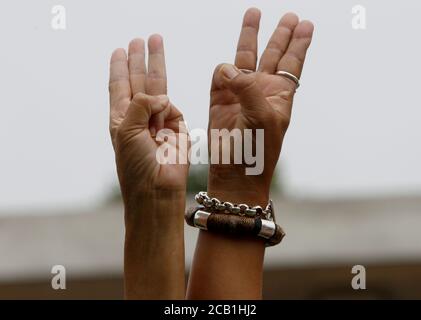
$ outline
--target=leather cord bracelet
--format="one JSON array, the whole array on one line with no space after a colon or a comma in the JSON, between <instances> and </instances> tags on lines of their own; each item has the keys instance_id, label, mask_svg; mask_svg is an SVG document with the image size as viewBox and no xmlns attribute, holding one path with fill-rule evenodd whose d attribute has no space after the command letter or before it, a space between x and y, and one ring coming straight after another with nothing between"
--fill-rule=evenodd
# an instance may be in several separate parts
<instances>
[{"instance_id":1,"label":"leather cord bracelet","mask_svg":"<svg viewBox=\"0 0 421 320\"><path fill-rule=\"evenodd\" d=\"M225 210L221 210L214 206L209 206L201 205L187 209L185 216L186 223L191 226L199 228L203 230L208 230L214 232L235 235L248 235L257 236L266 239L266 246L272 246L280 243L285 234L281 227L274 222L273 205L271 201L265 210L270 211L272 219L265 219L263 213L252 217L245 214L234 213Z\"/></svg>"}]
</instances>

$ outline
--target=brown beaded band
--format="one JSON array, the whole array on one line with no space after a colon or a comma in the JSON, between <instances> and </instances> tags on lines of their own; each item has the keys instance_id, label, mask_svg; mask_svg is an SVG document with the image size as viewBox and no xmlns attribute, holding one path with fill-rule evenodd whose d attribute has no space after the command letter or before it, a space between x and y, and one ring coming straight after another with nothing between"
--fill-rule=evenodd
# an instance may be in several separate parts
<instances>
[{"instance_id":1,"label":"brown beaded band","mask_svg":"<svg viewBox=\"0 0 421 320\"><path fill-rule=\"evenodd\" d=\"M269 220L263 219L259 217L251 218L253 217L241 216L209 211L205 206L199 206L188 209L185 215L185 220L188 225L202 229L220 233L235 235L254 235L266 239L266 246L273 246L280 243L285 234L281 227L274 222Z\"/></svg>"}]
</instances>

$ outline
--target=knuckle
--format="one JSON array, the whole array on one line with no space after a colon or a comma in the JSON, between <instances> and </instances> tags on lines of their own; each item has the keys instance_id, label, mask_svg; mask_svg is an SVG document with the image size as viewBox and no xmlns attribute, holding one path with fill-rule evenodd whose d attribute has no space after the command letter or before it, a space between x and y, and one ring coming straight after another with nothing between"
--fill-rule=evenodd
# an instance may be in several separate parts
<instances>
[{"instance_id":1,"label":"knuckle","mask_svg":"<svg viewBox=\"0 0 421 320\"><path fill-rule=\"evenodd\" d=\"M132 103L136 105L142 105L148 102L148 99L149 97L143 93L139 92L134 95L132 99Z\"/></svg>"},{"instance_id":2,"label":"knuckle","mask_svg":"<svg viewBox=\"0 0 421 320\"><path fill-rule=\"evenodd\" d=\"M222 75L222 69L224 65L226 65L225 63L221 63L217 65L214 70L213 77L215 79L221 79Z\"/></svg>"},{"instance_id":3,"label":"knuckle","mask_svg":"<svg viewBox=\"0 0 421 320\"><path fill-rule=\"evenodd\" d=\"M217 65L214 70L215 73L219 72L225 64L226 63L221 63Z\"/></svg>"}]
</instances>

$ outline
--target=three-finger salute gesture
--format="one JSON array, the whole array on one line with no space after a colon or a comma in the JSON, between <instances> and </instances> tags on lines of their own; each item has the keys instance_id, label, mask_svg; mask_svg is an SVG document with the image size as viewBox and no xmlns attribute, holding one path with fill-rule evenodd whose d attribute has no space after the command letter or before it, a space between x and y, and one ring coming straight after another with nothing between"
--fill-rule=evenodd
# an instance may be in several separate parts
<instances>
[{"instance_id":1,"label":"three-finger salute gesture","mask_svg":"<svg viewBox=\"0 0 421 320\"><path fill-rule=\"evenodd\" d=\"M148 67L146 67L144 42L141 38L133 40L129 45L128 58L124 49L116 49L111 57L109 90L110 94L110 130L116 157L117 168L123 196L136 196L143 191L156 189L161 190L185 190L188 168L188 164L162 164L157 157L157 149L160 144L155 138L158 131L162 129L169 129L177 135L187 134L182 115L167 97L167 84L164 52L162 37L153 34L148 41L149 56L148 61ZM187 154L187 150L181 148L177 139L170 139L167 143L173 143L178 152Z\"/></svg>"},{"instance_id":2,"label":"three-finger salute gesture","mask_svg":"<svg viewBox=\"0 0 421 320\"><path fill-rule=\"evenodd\" d=\"M301 75L307 50L311 41L314 26L308 21L299 21L298 17L292 13L285 14L280 20L267 45L259 61L257 56L259 24L261 15L258 9L252 8L245 13L235 59L235 65L227 64L221 64L216 69L212 80L209 125L209 129L264 129L264 169L262 175L250 176L245 176L244 166L211 165L208 190L213 194L222 196L221 192L225 193L236 189L236 194L247 193L251 190L258 190L260 195L255 195L256 199L250 199L251 194L246 195L247 199L263 204L267 203L272 176L280 153L282 142L290 121L294 94L298 85L298 80Z\"/></svg>"},{"instance_id":3,"label":"three-finger salute gesture","mask_svg":"<svg viewBox=\"0 0 421 320\"><path fill-rule=\"evenodd\" d=\"M164 163L160 161L157 151L163 141L157 141L156 136L162 128L170 130L176 139L170 139L166 142L187 160L187 146L181 146L177 137L187 134L182 115L168 99L163 42L161 36L156 35L149 37L148 46L149 51L148 66L146 68L144 41L140 39L133 40L129 46L128 57L124 49L118 49L113 52L111 59L109 88L110 96L110 131L115 154L119 180L124 202L125 218L124 274L125 282L125 297L131 299L184 299L185 278L184 259L183 217L185 205L185 193L188 170L188 163Z\"/></svg>"}]
</instances>

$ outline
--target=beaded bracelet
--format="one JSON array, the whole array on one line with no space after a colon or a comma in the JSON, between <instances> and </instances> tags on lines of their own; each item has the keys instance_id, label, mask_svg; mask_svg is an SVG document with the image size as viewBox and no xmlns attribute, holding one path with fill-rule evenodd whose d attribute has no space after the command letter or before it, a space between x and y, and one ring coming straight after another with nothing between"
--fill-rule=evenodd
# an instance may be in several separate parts
<instances>
[{"instance_id":1,"label":"beaded bracelet","mask_svg":"<svg viewBox=\"0 0 421 320\"><path fill-rule=\"evenodd\" d=\"M204 204L188 209L185 215L186 223L191 226L210 231L215 232L236 235L253 235L266 239L266 246L272 246L280 243L285 234L281 227L276 224L272 201L270 201L267 207L263 210L257 210L253 216L247 214L247 210L252 208L246 205L233 205L223 209L221 205L218 207L221 202L215 198L207 199L207 207L204 201L200 200L207 194L201 191L196 197L196 201ZM240 211L236 210L229 210L233 208L240 208ZM227 202L222 203L226 204Z\"/></svg>"}]
</instances>

